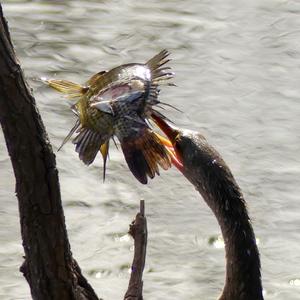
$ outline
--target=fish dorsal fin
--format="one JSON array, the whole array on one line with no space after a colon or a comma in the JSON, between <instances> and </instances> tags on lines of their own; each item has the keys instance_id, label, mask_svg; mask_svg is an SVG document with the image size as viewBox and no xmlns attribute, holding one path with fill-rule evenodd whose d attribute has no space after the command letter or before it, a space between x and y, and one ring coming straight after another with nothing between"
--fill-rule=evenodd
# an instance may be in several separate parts
<instances>
[{"instance_id":1,"label":"fish dorsal fin","mask_svg":"<svg viewBox=\"0 0 300 300\"><path fill-rule=\"evenodd\" d=\"M106 73L108 72L106 71L101 71L97 73L92 76L86 83L88 86L94 85L99 79L100 78Z\"/></svg>"},{"instance_id":2,"label":"fish dorsal fin","mask_svg":"<svg viewBox=\"0 0 300 300\"><path fill-rule=\"evenodd\" d=\"M146 65L151 69L149 70L153 71L160 67L169 61L170 60L166 58L171 54L165 49L161 51L149 60L146 63Z\"/></svg>"},{"instance_id":3,"label":"fish dorsal fin","mask_svg":"<svg viewBox=\"0 0 300 300\"><path fill-rule=\"evenodd\" d=\"M76 83L67 80L47 79L42 79L43 82L47 84L51 87L60 92L64 94L66 94L67 98L76 98L80 97L87 92L88 88Z\"/></svg>"},{"instance_id":4,"label":"fish dorsal fin","mask_svg":"<svg viewBox=\"0 0 300 300\"><path fill-rule=\"evenodd\" d=\"M167 104L161 103L158 97L160 90L160 85L163 84L171 86L175 85L168 80L174 78L174 73L172 72L170 67L166 65L170 60L169 57L170 53L168 50L164 49L157 54L149 60L147 61L146 66L150 69L151 73L151 81L147 103L151 112L151 107L156 105L161 104L168 106L172 106Z\"/></svg>"},{"instance_id":5,"label":"fish dorsal fin","mask_svg":"<svg viewBox=\"0 0 300 300\"><path fill-rule=\"evenodd\" d=\"M166 64L171 60L167 57L170 55L170 52L165 49L161 51L156 55L149 60L148 60L146 64L149 68L151 71L151 76L153 84L156 84L164 82L174 77L174 73L170 71L171 68L167 66L163 66Z\"/></svg>"}]
</instances>

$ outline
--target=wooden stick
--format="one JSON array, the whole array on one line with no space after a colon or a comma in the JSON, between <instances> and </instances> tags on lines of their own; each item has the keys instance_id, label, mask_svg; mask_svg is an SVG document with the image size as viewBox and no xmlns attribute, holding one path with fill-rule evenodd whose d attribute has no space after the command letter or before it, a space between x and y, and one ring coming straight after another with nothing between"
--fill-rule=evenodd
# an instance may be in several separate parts
<instances>
[{"instance_id":1,"label":"wooden stick","mask_svg":"<svg viewBox=\"0 0 300 300\"><path fill-rule=\"evenodd\" d=\"M143 300L142 292L143 290L143 282L142 277L145 264L146 253L147 241L147 221L145 215L145 205L144 200L140 200L140 212L137 214L135 219L130 226L129 233L134 239L134 256L131 269L131 275L129 283L128 289L125 295L124 300Z\"/></svg>"}]
</instances>

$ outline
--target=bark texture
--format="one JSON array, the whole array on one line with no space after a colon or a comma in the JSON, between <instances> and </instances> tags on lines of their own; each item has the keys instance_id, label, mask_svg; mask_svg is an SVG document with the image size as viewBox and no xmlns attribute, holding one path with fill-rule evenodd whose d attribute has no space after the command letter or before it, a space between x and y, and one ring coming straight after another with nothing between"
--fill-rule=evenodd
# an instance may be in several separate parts
<instances>
[{"instance_id":1,"label":"bark texture","mask_svg":"<svg viewBox=\"0 0 300 300\"><path fill-rule=\"evenodd\" d=\"M124 300L143 300L142 291L143 293L143 282L142 277L145 264L146 253L147 241L147 221L145 216L144 207L144 200L141 200L140 205L140 212L137 214L135 219L130 226L129 233L134 239L134 256L131 269L131 275L129 284L128 289L125 295Z\"/></svg>"},{"instance_id":2,"label":"bark texture","mask_svg":"<svg viewBox=\"0 0 300 300\"><path fill-rule=\"evenodd\" d=\"M21 270L29 283L33 299L63 300L68 299L98 299L93 290L82 275L79 267L72 256L66 230L62 206L55 158L34 99L25 81L23 73L15 55L8 28L7 23L3 16L2 8L0 3L0 120L6 142L7 147L12 163L16 180L16 193L18 198L22 238L25 255L25 260Z\"/></svg>"},{"instance_id":3,"label":"bark texture","mask_svg":"<svg viewBox=\"0 0 300 300\"><path fill-rule=\"evenodd\" d=\"M13 167L16 180L16 191L19 207L21 231L25 256L24 262L20 268L30 286L33 300L99 300L94 291L82 274L79 266L72 256L68 239L62 205L55 157L33 96L25 80L19 63L15 55L6 20L3 15L2 8L0 2L0 122L3 130L6 143ZM146 219L144 215L144 202L141 201L141 211L137 215L135 220L130 227L130 232L135 241L135 250L129 287L125 297L126 300L142 300L142 274L145 262L147 235Z\"/></svg>"}]
</instances>

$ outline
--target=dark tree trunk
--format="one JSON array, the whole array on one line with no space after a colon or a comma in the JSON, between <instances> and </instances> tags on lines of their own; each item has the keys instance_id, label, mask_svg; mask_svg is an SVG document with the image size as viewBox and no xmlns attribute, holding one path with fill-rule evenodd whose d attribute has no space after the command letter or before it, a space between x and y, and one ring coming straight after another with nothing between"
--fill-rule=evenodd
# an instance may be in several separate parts
<instances>
[{"instance_id":1,"label":"dark tree trunk","mask_svg":"<svg viewBox=\"0 0 300 300\"><path fill-rule=\"evenodd\" d=\"M73 259L68 239L61 200L55 157L42 121L31 92L25 81L23 73L15 55L6 20L3 15L2 8L0 3L0 121L4 134L7 147L12 163L16 180L16 191L19 207L21 231L25 256L25 260L20 269L29 283L33 300L98 300L97 296L82 274L77 262ZM135 241L135 248L131 278L125 299L142 299L142 277L145 261L147 238L147 232L146 219L144 215L144 204L142 200L141 208L130 228L130 232Z\"/></svg>"},{"instance_id":2,"label":"dark tree trunk","mask_svg":"<svg viewBox=\"0 0 300 300\"><path fill-rule=\"evenodd\" d=\"M34 99L25 81L23 73L16 58L6 22L3 16L1 4L0 5L0 119L9 153L12 163L16 180L16 193L18 198L22 238L25 255L25 260L21 270L24 274L30 286L33 299L63 300L68 299L98 299L93 290L82 275L79 267L72 256L66 230L62 206L55 158Z\"/></svg>"}]
</instances>

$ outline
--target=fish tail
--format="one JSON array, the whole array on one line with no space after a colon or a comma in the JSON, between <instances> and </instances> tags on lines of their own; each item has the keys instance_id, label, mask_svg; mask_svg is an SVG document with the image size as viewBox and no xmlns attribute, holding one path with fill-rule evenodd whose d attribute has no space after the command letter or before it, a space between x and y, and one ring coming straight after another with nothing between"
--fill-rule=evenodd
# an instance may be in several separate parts
<instances>
[{"instance_id":1,"label":"fish tail","mask_svg":"<svg viewBox=\"0 0 300 300\"><path fill-rule=\"evenodd\" d=\"M151 71L152 79L152 83L154 84L158 84L168 80L174 77L174 73L170 71L171 67L163 66L168 63L171 60L167 57L170 55L170 52L165 49L164 49L156 55L149 60L146 64L148 66Z\"/></svg>"},{"instance_id":2,"label":"fish tail","mask_svg":"<svg viewBox=\"0 0 300 300\"><path fill-rule=\"evenodd\" d=\"M148 128L146 128L139 137L129 138L125 139L121 142L121 146L127 163L129 168L135 177L143 184L147 184L148 180L147 177L154 178L155 174L159 175L159 166L165 170L169 169L171 166L171 159L170 155L166 149L161 143L159 139L155 134L155 133Z\"/></svg>"},{"instance_id":3,"label":"fish tail","mask_svg":"<svg viewBox=\"0 0 300 300\"><path fill-rule=\"evenodd\" d=\"M100 135L99 133L87 128L81 128L78 135L74 138L73 142L76 146L75 150L78 154L79 152L79 157L86 165L90 165L94 160L102 144L105 143L108 138L108 137Z\"/></svg>"},{"instance_id":4,"label":"fish tail","mask_svg":"<svg viewBox=\"0 0 300 300\"><path fill-rule=\"evenodd\" d=\"M64 94L69 98L76 98L80 97L84 94L85 94L88 89L88 88L76 83L74 83L70 81L65 80L47 79L42 79L42 81L51 87L60 92Z\"/></svg>"}]
</instances>

